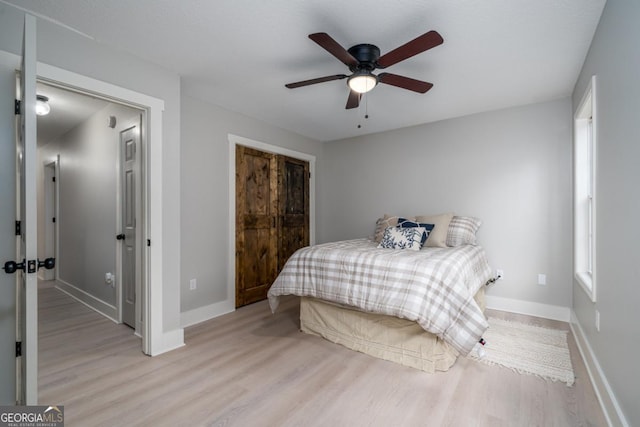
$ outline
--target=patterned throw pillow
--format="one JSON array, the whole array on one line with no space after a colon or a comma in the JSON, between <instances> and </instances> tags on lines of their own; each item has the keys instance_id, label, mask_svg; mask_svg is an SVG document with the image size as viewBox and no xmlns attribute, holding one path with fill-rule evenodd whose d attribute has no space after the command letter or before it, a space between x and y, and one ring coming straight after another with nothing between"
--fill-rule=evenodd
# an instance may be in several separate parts
<instances>
[{"instance_id":1,"label":"patterned throw pillow","mask_svg":"<svg viewBox=\"0 0 640 427\"><path fill-rule=\"evenodd\" d=\"M387 227L384 232L382 239L377 248L404 249L414 250L416 251L421 249L422 245L422 240L423 234L427 233L426 229L422 227L400 228L402 227Z\"/></svg>"},{"instance_id":2,"label":"patterned throw pillow","mask_svg":"<svg viewBox=\"0 0 640 427\"><path fill-rule=\"evenodd\" d=\"M384 213L384 216L376 221L376 226L375 230L374 239L376 243L380 243L384 234L386 228L393 227L397 226L398 222L398 216L390 216Z\"/></svg>"},{"instance_id":3,"label":"patterned throw pillow","mask_svg":"<svg viewBox=\"0 0 640 427\"><path fill-rule=\"evenodd\" d=\"M451 221L448 230L446 241L447 246L453 247L463 245L476 245L476 234L482 222L479 218L470 217L454 216Z\"/></svg>"},{"instance_id":4,"label":"patterned throw pillow","mask_svg":"<svg viewBox=\"0 0 640 427\"><path fill-rule=\"evenodd\" d=\"M426 229L426 232L423 236L422 241L423 246L426 241L429 234L434 228L434 224L424 223L420 223L401 217L398 220L398 227L405 228L410 228L421 227Z\"/></svg>"}]
</instances>

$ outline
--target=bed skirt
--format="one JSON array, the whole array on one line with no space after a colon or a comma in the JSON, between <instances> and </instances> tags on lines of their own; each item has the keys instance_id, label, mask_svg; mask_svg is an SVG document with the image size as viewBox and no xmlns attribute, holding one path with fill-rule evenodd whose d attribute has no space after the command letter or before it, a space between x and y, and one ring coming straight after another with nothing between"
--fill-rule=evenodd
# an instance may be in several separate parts
<instances>
[{"instance_id":1,"label":"bed skirt","mask_svg":"<svg viewBox=\"0 0 640 427\"><path fill-rule=\"evenodd\" d=\"M447 371L456 361L459 352L436 336L423 330L416 322L385 315L364 312L340 305L308 297L302 297L300 307L300 324L303 332L319 336L353 350L381 359L390 361L431 373L438 371ZM483 312L485 308L484 288L481 288L475 298Z\"/></svg>"}]
</instances>

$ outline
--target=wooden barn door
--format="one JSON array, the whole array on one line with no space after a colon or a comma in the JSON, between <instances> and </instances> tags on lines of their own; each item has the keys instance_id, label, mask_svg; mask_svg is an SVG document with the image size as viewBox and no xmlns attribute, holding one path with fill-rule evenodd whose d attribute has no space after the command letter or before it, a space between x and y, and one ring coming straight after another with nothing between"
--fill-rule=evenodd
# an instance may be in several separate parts
<instances>
[{"instance_id":1,"label":"wooden barn door","mask_svg":"<svg viewBox=\"0 0 640 427\"><path fill-rule=\"evenodd\" d=\"M309 244L309 166L307 162L238 145L236 149L236 307L242 306L266 299L268 290L287 259L295 250Z\"/></svg>"},{"instance_id":2,"label":"wooden barn door","mask_svg":"<svg viewBox=\"0 0 640 427\"><path fill-rule=\"evenodd\" d=\"M284 156L278 156L278 196L279 200L278 207L278 272L281 271L288 258L298 249L309 245L309 162Z\"/></svg>"},{"instance_id":3,"label":"wooden barn door","mask_svg":"<svg viewBox=\"0 0 640 427\"><path fill-rule=\"evenodd\" d=\"M237 145L236 154L236 308L241 306L265 299L267 291L277 275L277 160L276 155Z\"/></svg>"}]
</instances>

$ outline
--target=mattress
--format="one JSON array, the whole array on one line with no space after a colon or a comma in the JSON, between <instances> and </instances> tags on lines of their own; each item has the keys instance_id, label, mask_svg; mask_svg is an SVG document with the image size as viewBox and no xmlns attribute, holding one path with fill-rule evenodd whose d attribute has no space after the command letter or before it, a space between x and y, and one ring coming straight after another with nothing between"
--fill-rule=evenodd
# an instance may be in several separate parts
<instances>
[{"instance_id":1,"label":"mattress","mask_svg":"<svg viewBox=\"0 0 640 427\"><path fill-rule=\"evenodd\" d=\"M361 311L353 308L309 297L301 297L300 314L300 327L303 332L319 336L353 350L378 358L431 373L438 371L447 371L455 362L459 354L457 350L432 333L427 332L416 322L391 316ZM474 297L483 312L485 308L484 288L481 288Z\"/></svg>"}]
</instances>

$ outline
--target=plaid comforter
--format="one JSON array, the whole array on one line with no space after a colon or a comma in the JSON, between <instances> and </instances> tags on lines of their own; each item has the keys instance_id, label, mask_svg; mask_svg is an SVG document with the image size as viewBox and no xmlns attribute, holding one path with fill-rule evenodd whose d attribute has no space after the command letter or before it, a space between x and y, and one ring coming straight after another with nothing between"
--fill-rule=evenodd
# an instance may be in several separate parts
<instances>
[{"instance_id":1,"label":"plaid comforter","mask_svg":"<svg viewBox=\"0 0 640 427\"><path fill-rule=\"evenodd\" d=\"M489 326L486 319L473 297L492 275L483 248L479 246L467 245L451 248L424 248L418 251L378 249L376 243L367 239L357 239L317 245L300 249L291 256L268 292L269 302L272 312L277 311L279 295L290 295L309 296L355 307L364 311L394 316L415 321L424 329L440 337L464 355L469 353Z\"/></svg>"}]
</instances>

